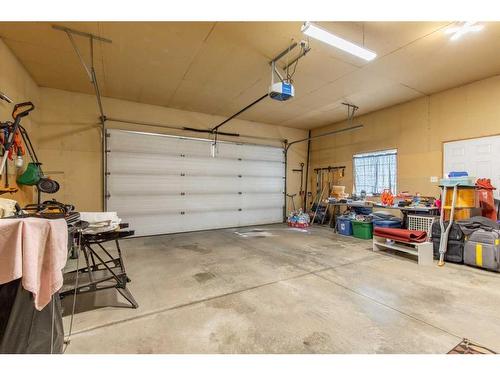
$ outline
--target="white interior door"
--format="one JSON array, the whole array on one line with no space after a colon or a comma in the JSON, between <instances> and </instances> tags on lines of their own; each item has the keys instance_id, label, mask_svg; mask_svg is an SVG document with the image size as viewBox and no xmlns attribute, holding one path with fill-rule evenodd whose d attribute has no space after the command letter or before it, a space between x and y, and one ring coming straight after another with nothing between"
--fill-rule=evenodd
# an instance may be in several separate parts
<instances>
[{"instance_id":1,"label":"white interior door","mask_svg":"<svg viewBox=\"0 0 500 375\"><path fill-rule=\"evenodd\" d=\"M140 236L273 223L283 222L284 188L284 154L282 148L222 142L218 142L216 158L211 157L211 141L120 130L108 130L107 188L107 210L116 212Z\"/></svg>"},{"instance_id":2,"label":"white interior door","mask_svg":"<svg viewBox=\"0 0 500 375\"><path fill-rule=\"evenodd\" d=\"M500 180L500 136L490 136L465 140L449 142L444 143L444 177L451 171L466 171L471 176L478 178L487 178L491 179L492 185L498 189L494 191L494 197L499 198Z\"/></svg>"}]
</instances>

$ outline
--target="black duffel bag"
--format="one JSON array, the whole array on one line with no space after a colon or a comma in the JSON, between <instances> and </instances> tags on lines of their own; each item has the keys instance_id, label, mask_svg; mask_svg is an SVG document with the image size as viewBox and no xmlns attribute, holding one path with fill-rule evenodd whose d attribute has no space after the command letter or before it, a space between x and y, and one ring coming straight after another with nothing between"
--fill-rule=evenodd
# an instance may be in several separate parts
<instances>
[{"instance_id":1,"label":"black duffel bag","mask_svg":"<svg viewBox=\"0 0 500 375\"><path fill-rule=\"evenodd\" d=\"M451 227L448 238L447 250L445 254L444 260L447 262L458 263L464 263L464 248L465 236L460 227L460 225L454 222ZM432 238L434 259L439 259L439 251L441 232L440 223L439 221L435 221L432 226ZM444 221L444 228L446 229L449 221Z\"/></svg>"}]
</instances>

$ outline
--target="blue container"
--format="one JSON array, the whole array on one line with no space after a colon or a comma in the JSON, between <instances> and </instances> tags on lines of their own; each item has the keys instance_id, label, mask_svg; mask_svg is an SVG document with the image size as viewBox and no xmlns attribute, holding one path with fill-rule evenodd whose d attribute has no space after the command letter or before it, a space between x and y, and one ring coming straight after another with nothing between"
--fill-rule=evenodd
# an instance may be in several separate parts
<instances>
[{"instance_id":1,"label":"blue container","mask_svg":"<svg viewBox=\"0 0 500 375\"><path fill-rule=\"evenodd\" d=\"M367 215L371 214L373 210L372 209L371 207L352 207L356 215Z\"/></svg>"},{"instance_id":2,"label":"blue container","mask_svg":"<svg viewBox=\"0 0 500 375\"><path fill-rule=\"evenodd\" d=\"M337 232L340 234L348 236L352 236L353 234L351 219L339 217L337 220Z\"/></svg>"},{"instance_id":3,"label":"blue container","mask_svg":"<svg viewBox=\"0 0 500 375\"><path fill-rule=\"evenodd\" d=\"M398 220L375 220L377 221L373 221L373 227L394 228L401 228L402 226L402 222Z\"/></svg>"}]
</instances>

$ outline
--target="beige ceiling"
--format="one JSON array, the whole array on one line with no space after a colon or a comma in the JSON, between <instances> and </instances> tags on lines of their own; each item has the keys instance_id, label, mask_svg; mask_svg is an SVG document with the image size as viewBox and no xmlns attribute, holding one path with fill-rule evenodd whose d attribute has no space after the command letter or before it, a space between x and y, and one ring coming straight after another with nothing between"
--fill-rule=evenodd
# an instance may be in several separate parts
<instances>
[{"instance_id":1,"label":"beige ceiling","mask_svg":"<svg viewBox=\"0 0 500 375\"><path fill-rule=\"evenodd\" d=\"M269 60L288 46L292 38L298 41L304 38L300 31L301 22L67 22L58 24L111 39L113 44L99 43L95 49L95 67L103 96L213 114L229 116L265 93L270 82ZM299 62L294 79L296 98L282 104L267 98L240 116L244 119L300 128L313 128L329 124L346 118L346 110L341 103L348 101L360 107L358 115L500 73L500 23L488 23L481 33L467 35L453 43L443 31L451 22L317 22L323 26L343 37L377 52L378 58L368 63L312 39L310 53ZM51 23L38 22L20 23L0 22L0 36L12 50L39 85L92 94L92 87L66 35L51 28ZM88 41L80 37L74 38L88 60L89 54Z\"/></svg>"}]
</instances>

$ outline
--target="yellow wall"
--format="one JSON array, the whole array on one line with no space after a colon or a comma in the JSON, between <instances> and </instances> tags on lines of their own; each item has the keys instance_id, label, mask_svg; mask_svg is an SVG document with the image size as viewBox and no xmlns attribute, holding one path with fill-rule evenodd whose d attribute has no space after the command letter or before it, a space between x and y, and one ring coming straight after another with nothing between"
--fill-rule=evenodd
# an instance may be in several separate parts
<instances>
[{"instance_id":1,"label":"yellow wall","mask_svg":"<svg viewBox=\"0 0 500 375\"><path fill-rule=\"evenodd\" d=\"M62 202L74 204L81 211L102 210L102 198L101 139L96 100L94 96L47 88L40 88L41 96L41 109L39 158L43 161L49 174L61 183L61 191L54 196ZM206 129L222 121L222 117L108 98L103 98L104 109L107 117L163 124L175 127L185 126ZM222 129L228 132L235 132L245 135L271 137L290 141L306 137L307 131L235 119ZM288 161L288 188L291 193L298 192L300 183L299 174L291 172L291 169L298 168L300 162L305 162L306 154L306 143L295 145L290 151ZM204 133L189 133L153 127L107 122L107 127L197 137L204 137ZM280 147L280 142L264 140L233 138L227 140L274 145Z\"/></svg>"},{"instance_id":2,"label":"yellow wall","mask_svg":"<svg viewBox=\"0 0 500 375\"><path fill-rule=\"evenodd\" d=\"M0 38L0 90L10 97L16 103L27 101L33 101L37 107L28 117L23 118L22 124L28 131L33 142L37 144L37 138L38 126L40 115L40 110L37 105L39 104L39 89L37 85L31 77ZM0 195L3 198L18 200L21 205L28 203L32 195L32 188L23 187L19 193L13 195L9 194ZM0 121L4 122L12 119L11 114L13 109L13 105L0 99ZM13 163L9 161L9 186L16 186L15 183L16 174L24 170L16 170ZM0 184L4 185L4 175ZM25 159L25 166L28 161L28 156Z\"/></svg>"},{"instance_id":3,"label":"yellow wall","mask_svg":"<svg viewBox=\"0 0 500 375\"><path fill-rule=\"evenodd\" d=\"M331 165L346 165L346 174L343 182L347 191L351 192L353 183L352 172L352 155L358 153L396 148L398 152L398 190L435 196L440 192L435 183L430 182L430 176L442 177L442 145L444 141L500 134L500 76L495 76L490 78L414 100L357 117L352 124L364 124L363 129L345 133L336 136L320 138L311 143L311 169ZM313 135L349 126L346 122L340 122L326 127L315 129Z\"/></svg>"}]
</instances>

